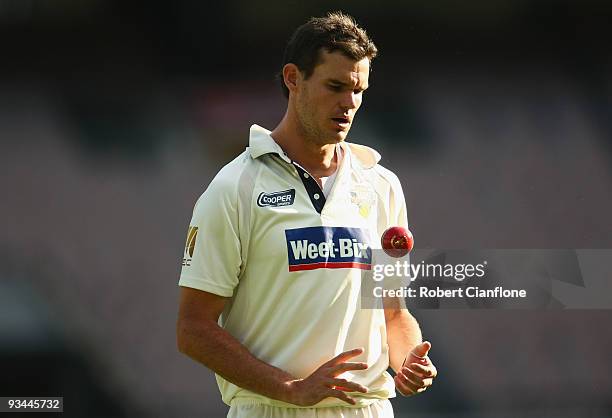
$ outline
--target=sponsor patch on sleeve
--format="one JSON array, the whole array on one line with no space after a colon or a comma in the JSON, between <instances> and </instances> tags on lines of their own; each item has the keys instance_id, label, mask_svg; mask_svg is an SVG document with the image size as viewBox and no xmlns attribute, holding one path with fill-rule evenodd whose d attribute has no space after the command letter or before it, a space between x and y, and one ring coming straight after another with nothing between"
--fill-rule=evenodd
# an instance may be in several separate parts
<instances>
[{"instance_id":1,"label":"sponsor patch on sleeve","mask_svg":"<svg viewBox=\"0 0 612 418\"><path fill-rule=\"evenodd\" d=\"M184 255L182 263L183 266L190 266L192 259L195 247L196 240L198 232L198 227L194 226L189 226L185 247L184 251Z\"/></svg>"},{"instance_id":2,"label":"sponsor patch on sleeve","mask_svg":"<svg viewBox=\"0 0 612 418\"><path fill-rule=\"evenodd\" d=\"M320 226L285 230L287 246L289 271L311 270L323 268L329 269L346 268L354 268L370 270L372 261L372 251L368 243L366 231L359 228L335 227Z\"/></svg>"},{"instance_id":3,"label":"sponsor patch on sleeve","mask_svg":"<svg viewBox=\"0 0 612 418\"><path fill-rule=\"evenodd\" d=\"M257 202L258 206L263 207L279 207L293 205L295 198L295 189L291 189L287 190L268 193L264 192L260 193L258 197Z\"/></svg>"}]
</instances>

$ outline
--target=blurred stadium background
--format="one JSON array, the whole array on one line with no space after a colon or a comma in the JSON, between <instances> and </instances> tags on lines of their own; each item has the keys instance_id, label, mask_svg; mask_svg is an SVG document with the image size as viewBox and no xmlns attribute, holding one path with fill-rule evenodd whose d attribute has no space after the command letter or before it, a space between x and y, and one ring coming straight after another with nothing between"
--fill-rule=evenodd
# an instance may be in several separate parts
<instances>
[{"instance_id":1,"label":"blurred stadium background","mask_svg":"<svg viewBox=\"0 0 612 418\"><path fill-rule=\"evenodd\" d=\"M91 0L0 0L0 170L2 231L0 241L0 396L64 396L66 417L225 417L213 374L176 352L175 329L180 262L192 206L218 169L246 147L249 126L254 122L273 129L286 105L274 78L289 33L308 17L339 8L355 16L370 32L382 53L374 64L370 88L350 137L380 150L384 165L398 173L405 189L412 228L420 248L612 248L612 109L611 2L530 0L337 2L327 1L130 2ZM433 348L432 355L441 373L436 384L424 395L394 401L397 417L612 417L612 358L611 311L415 311Z\"/></svg>"}]
</instances>

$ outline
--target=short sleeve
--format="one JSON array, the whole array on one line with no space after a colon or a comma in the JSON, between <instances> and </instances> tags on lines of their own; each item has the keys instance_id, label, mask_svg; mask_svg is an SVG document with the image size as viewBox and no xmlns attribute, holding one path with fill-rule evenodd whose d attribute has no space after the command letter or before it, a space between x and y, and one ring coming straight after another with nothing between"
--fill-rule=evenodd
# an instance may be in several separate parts
<instances>
[{"instance_id":1,"label":"short sleeve","mask_svg":"<svg viewBox=\"0 0 612 418\"><path fill-rule=\"evenodd\" d=\"M238 284L241 261L241 247L238 226L239 213L236 184L232 181L216 178L196 202L187 235L179 284L181 286L193 288L225 297L231 297L235 288Z\"/></svg>"},{"instance_id":2,"label":"short sleeve","mask_svg":"<svg viewBox=\"0 0 612 418\"><path fill-rule=\"evenodd\" d=\"M408 229L408 224L406 202L401 183L396 175L389 170L377 164L376 168L379 175L381 190L388 190L387 199L385 203L389 211L385 211L387 215L384 220L386 224L383 229L393 226L400 226Z\"/></svg>"},{"instance_id":3,"label":"short sleeve","mask_svg":"<svg viewBox=\"0 0 612 418\"><path fill-rule=\"evenodd\" d=\"M397 185L397 189L394 194L396 194L395 199L395 207L397 208L396 217L396 225L409 229L408 228L407 211L405 197L400 183L398 179Z\"/></svg>"},{"instance_id":4,"label":"short sleeve","mask_svg":"<svg viewBox=\"0 0 612 418\"><path fill-rule=\"evenodd\" d=\"M391 188L390 200L390 214L389 218L390 224L388 227L395 226L399 226L408 229L407 208L405 198L401 184L395 173L389 176ZM410 285L410 279L405 276L392 276L386 277L382 285L385 288L391 290L401 289ZM410 263L410 254L409 254L402 257L402 261ZM403 299L400 304L405 307ZM387 262L391 263L391 260L387 258Z\"/></svg>"}]
</instances>

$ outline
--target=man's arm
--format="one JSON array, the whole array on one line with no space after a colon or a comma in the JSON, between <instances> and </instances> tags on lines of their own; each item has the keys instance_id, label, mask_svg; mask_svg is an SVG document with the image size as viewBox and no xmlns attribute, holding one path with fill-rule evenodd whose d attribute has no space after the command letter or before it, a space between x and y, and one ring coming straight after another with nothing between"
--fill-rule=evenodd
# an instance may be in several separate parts
<instances>
[{"instance_id":1,"label":"man's arm","mask_svg":"<svg viewBox=\"0 0 612 418\"><path fill-rule=\"evenodd\" d=\"M219 374L229 381L235 383L244 388L274 399L285 400L289 395L288 385L295 377L256 358L237 340L218 325L217 321L228 299L217 295L189 288L181 287L181 295L177 327L177 344L180 351Z\"/></svg>"},{"instance_id":2,"label":"man's arm","mask_svg":"<svg viewBox=\"0 0 612 418\"><path fill-rule=\"evenodd\" d=\"M312 374L304 379L298 379L286 372L262 361L252 355L244 345L218 325L217 321L227 301L227 298L191 288L181 287L180 303L177 325L177 344L180 351L209 368L230 382L240 387L273 399L304 406L312 405L327 397L335 397L352 404L356 402L342 390L366 392L364 386L336 377L348 370L361 370L368 367L363 363L351 363L346 361L362 353L362 349L352 350L341 354L321 366Z\"/></svg>"},{"instance_id":3,"label":"man's arm","mask_svg":"<svg viewBox=\"0 0 612 418\"><path fill-rule=\"evenodd\" d=\"M433 383L433 379L437 376L437 370L427 355L432 345L428 342L422 342L422 336L420 328L416 320L408 311L403 298L384 298L383 302L387 333L387 341L389 348L389 364L396 373L394 379L396 386L401 393L406 396L424 391Z\"/></svg>"},{"instance_id":4,"label":"man's arm","mask_svg":"<svg viewBox=\"0 0 612 418\"><path fill-rule=\"evenodd\" d=\"M407 309L403 298L389 298L383 299L387 336L387 341L389 348L389 362L392 369L397 373L401 368L406 357L410 351L422 342L422 334L418 323L415 318L411 315Z\"/></svg>"}]
</instances>

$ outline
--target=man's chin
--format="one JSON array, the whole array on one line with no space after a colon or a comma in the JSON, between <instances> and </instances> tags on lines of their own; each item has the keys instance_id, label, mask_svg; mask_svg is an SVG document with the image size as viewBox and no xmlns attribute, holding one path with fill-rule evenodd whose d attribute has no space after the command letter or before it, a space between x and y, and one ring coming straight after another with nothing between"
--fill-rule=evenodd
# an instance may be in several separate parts
<instances>
[{"instance_id":1,"label":"man's chin","mask_svg":"<svg viewBox=\"0 0 612 418\"><path fill-rule=\"evenodd\" d=\"M312 141L320 145L332 144L336 144L342 142L346 139L348 133L348 129L346 130L334 130L330 132L329 131L324 135L317 136L317 140Z\"/></svg>"},{"instance_id":2,"label":"man's chin","mask_svg":"<svg viewBox=\"0 0 612 418\"><path fill-rule=\"evenodd\" d=\"M334 135L332 136L336 144L345 140L348 134L350 128L346 130L336 131Z\"/></svg>"}]
</instances>

